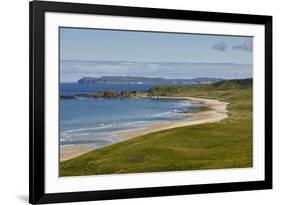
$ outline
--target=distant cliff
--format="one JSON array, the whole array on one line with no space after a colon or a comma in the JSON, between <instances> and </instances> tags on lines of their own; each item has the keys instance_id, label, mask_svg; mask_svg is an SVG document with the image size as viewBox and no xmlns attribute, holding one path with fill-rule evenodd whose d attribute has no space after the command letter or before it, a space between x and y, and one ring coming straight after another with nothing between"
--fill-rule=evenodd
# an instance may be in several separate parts
<instances>
[{"instance_id":1,"label":"distant cliff","mask_svg":"<svg viewBox=\"0 0 281 205\"><path fill-rule=\"evenodd\" d=\"M210 78L204 77L204 78L184 79L174 79L154 78L139 77L119 76L106 76L104 77L97 78L91 77L84 77L79 80L78 79L78 83L85 84L141 84L162 85L186 85L201 84L212 83L217 82L223 80L219 78Z\"/></svg>"}]
</instances>

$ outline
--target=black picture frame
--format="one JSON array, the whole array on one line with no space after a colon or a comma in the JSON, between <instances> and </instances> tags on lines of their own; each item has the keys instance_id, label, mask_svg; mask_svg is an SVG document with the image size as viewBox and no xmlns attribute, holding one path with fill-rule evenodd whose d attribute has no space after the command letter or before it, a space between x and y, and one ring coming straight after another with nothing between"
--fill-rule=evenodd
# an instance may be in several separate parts
<instances>
[{"instance_id":1,"label":"black picture frame","mask_svg":"<svg viewBox=\"0 0 281 205\"><path fill-rule=\"evenodd\" d=\"M30 46L30 91L30 120L30 139L29 150L30 154L29 177L29 202L32 204L38 204L64 202L84 201L114 199L176 195L207 193L238 191L268 189L272 189L272 17L270 16L222 13L193 11L147 8L128 7L120 6L111 6L87 4L69 3L38 1L30 2L30 40L29 38ZM45 193L45 167L44 158L45 148L44 144L45 122L45 93L44 66L45 62L44 53L44 28L45 12L79 13L80 14L97 14L117 16L146 17L168 19L194 20L214 22L240 23L249 24L257 24L264 25L265 29L265 131L265 180L261 181L210 184L190 185L161 187L128 189L99 191L86 191L66 193Z\"/></svg>"}]
</instances>

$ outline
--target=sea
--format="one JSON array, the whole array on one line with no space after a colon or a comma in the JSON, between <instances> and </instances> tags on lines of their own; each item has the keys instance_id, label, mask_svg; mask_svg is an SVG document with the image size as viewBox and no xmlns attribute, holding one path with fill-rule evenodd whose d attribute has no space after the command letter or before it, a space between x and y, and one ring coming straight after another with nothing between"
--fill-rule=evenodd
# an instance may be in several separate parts
<instances>
[{"instance_id":1,"label":"sea","mask_svg":"<svg viewBox=\"0 0 281 205\"><path fill-rule=\"evenodd\" d=\"M124 140L125 139L116 137L118 133L133 130L141 130L152 124L156 123L186 120L190 120L191 117L182 113L185 112L189 112L195 105L187 100L163 99L144 99L140 98L106 99L97 99L78 98L74 99L60 99L60 146L70 146L80 144L92 144L97 148L116 143ZM95 93L100 90L112 89L117 92L125 90L146 91L152 87L151 85L139 84L130 84L120 85L109 84L103 85L71 83L60 83L60 95L68 95Z\"/></svg>"}]
</instances>

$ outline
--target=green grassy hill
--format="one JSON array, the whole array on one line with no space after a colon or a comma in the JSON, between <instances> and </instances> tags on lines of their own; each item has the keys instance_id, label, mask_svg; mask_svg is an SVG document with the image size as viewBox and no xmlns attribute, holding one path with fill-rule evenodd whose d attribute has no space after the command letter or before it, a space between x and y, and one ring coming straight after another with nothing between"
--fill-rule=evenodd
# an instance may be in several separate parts
<instances>
[{"instance_id":1,"label":"green grassy hill","mask_svg":"<svg viewBox=\"0 0 281 205\"><path fill-rule=\"evenodd\" d=\"M229 118L218 122L171 129L148 134L113 145L95 150L70 160L59 163L61 176L91 175L100 174L127 173L148 172L171 171L225 168L231 168L252 167L252 161L252 79L244 79L242 80L226 80L211 84L188 86L164 86L156 87L150 90L149 95L170 96L181 96L211 98L229 102Z\"/></svg>"}]
</instances>

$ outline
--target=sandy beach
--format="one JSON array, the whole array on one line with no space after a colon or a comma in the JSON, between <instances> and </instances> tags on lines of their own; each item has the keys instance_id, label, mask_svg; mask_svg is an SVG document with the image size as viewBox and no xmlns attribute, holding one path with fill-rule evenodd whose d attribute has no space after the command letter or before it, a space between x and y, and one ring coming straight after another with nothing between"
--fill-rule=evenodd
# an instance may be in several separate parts
<instances>
[{"instance_id":1,"label":"sandy beach","mask_svg":"<svg viewBox=\"0 0 281 205\"><path fill-rule=\"evenodd\" d=\"M61 147L60 150L60 161L62 161L74 158L78 156L88 152L94 149L95 148L94 144L80 144L82 145L65 146Z\"/></svg>"},{"instance_id":2,"label":"sandy beach","mask_svg":"<svg viewBox=\"0 0 281 205\"><path fill-rule=\"evenodd\" d=\"M136 137L153 132L170 129L179 127L195 125L199 124L217 122L222 120L228 117L227 111L227 107L229 103L213 99L198 98L190 97L148 97L155 99L170 99L189 100L195 103L201 103L210 109L207 111L202 111L194 113L183 113L192 117L192 120L170 122L166 122L154 124L152 124L141 130L126 131L118 133L117 138L125 138L130 139ZM84 144L82 145L77 145L62 147L60 149L60 160L62 161L70 159L78 156L88 152L96 148L91 144Z\"/></svg>"}]
</instances>

